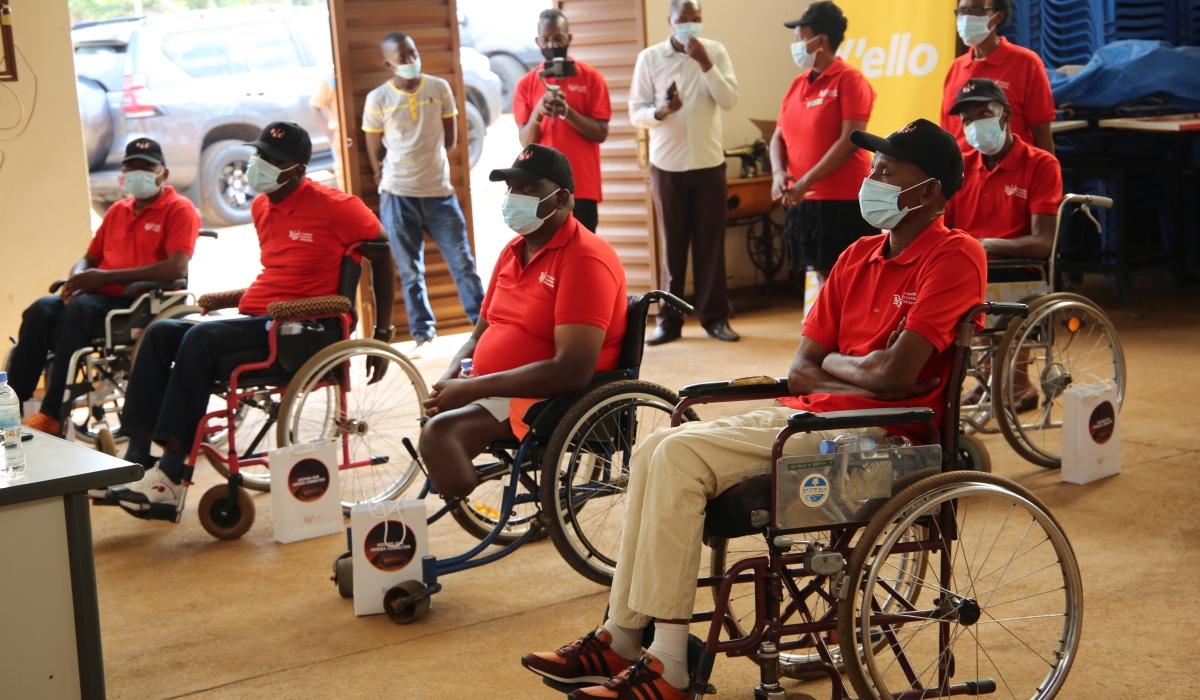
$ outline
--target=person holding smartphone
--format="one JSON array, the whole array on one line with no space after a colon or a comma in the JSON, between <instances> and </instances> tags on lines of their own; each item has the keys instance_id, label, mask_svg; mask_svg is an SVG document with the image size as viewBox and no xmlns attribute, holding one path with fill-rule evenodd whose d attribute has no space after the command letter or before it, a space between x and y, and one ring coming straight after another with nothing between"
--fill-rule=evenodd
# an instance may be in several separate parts
<instances>
[{"instance_id":1,"label":"person holding smartphone","mask_svg":"<svg viewBox=\"0 0 1200 700\"><path fill-rule=\"evenodd\" d=\"M737 341L740 337L728 324L729 307L725 269L726 167L722 138L721 112L735 108L738 98L738 84L727 49L716 41L700 38L702 20L700 0L672 0L668 20L673 32L666 41L643 50L637 58L629 100L631 123L650 132L650 178L662 239L663 257L661 287L678 296L683 296L690 245L693 262L696 311L709 336L725 341ZM656 331L645 341L652 346L681 338L682 315L664 304L659 311Z\"/></svg>"}]
</instances>

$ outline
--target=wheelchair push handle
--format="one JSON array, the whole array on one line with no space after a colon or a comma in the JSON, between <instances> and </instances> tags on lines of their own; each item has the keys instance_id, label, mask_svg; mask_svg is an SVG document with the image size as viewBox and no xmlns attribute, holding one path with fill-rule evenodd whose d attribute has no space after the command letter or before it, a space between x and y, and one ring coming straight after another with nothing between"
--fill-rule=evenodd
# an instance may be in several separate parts
<instances>
[{"instance_id":1,"label":"wheelchair push handle","mask_svg":"<svg viewBox=\"0 0 1200 700\"><path fill-rule=\"evenodd\" d=\"M652 301L660 301L665 303L678 311L684 315L689 315L694 311L694 307L678 297L668 292L660 290L655 290L647 293L643 298Z\"/></svg>"},{"instance_id":2,"label":"wheelchair push handle","mask_svg":"<svg viewBox=\"0 0 1200 700\"><path fill-rule=\"evenodd\" d=\"M1029 306L1023 303L989 302L987 312L988 315L1009 317L1014 316L1024 318L1028 318Z\"/></svg>"},{"instance_id":3,"label":"wheelchair push handle","mask_svg":"<svg viewBox=\"0 0 1200 700\"><path fill-rule=\"evenodd\" d=\"M1113 206L1113 200L1108 197L1086 194L1066 194L1063 199L1064 202L1096 205L1108 209Z\"/></svg>"},{"instance_id":4,"label":"wheelchair push handle","mask_svg":"<svg viewBox=\"0 0 1200 700\"><path fill-rule=\"evenodd\" d=\"M59 292L59 291L65 283L67 279L59 279L54 282L49 288L48 293L55 294Z\"/></svg>"},{"instance_id":5,"label":"wheelchair push handle","mask_svg":"<svg viewBox=\"0 0 1200 700\"><path fill-rule=\"evenodd\" d=\"M211 229L201 228L198 235L201 237L205 237L215 239L219 239L219 234L217 230Z\"/></svg>"}]
</instances>

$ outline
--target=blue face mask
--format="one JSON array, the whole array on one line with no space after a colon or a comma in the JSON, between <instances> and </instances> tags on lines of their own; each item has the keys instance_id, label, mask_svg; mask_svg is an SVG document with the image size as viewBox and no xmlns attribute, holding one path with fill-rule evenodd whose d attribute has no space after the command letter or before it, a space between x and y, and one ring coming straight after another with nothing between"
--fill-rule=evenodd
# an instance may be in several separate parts
<instances>
[{"instance_id":1,"label":"blue face mask","mask_svg":"<svg viewBox=\"0 0 1200 700\"><path fill-rule=\"evenodd\" d=\"M874 227L883 230L890 230L900 223L910 212L919 209L923 204L916 207L900 209L898 201L901 194L929 182L933 177L904 190L896 186L865 178L859 192L860 211L864 219Z\"/></svg>"},{"instance_id":2,"label":"blue face mask","mask_svg":"<svg viewBox=\"0 0 1200 700\"><path fill-rule=\"evenodd\" d=\"M689 23L679 23L673 25L673 35L676 41L680 44L686 46L691 37L699 38L702 30L702 23L696 22Z\"/></svg>"},{"instance_id":3,"label":"blue face mask","mask_svg":"<svg viewBox=\"0 0 1200 700\"><path fill-rule=\"evenodd\" d=\"M160 172L134 170L123 174L124 188L131 195L137 199L145 199L157 195L163 187L156 182Z\"/></svg>"},{"instance_id":4,"label":"blue face mask","mask_svg":"<svg viewBox=\"0 0 1200 700\"><path fill-rule=\"evenodd\" d=\"M993 117L973 121L964 127L965 137L969 144L981 153L990 156L1002 150L1007 140L1007 130L1000 127L999 118Z\"/></svg>"},{"instance_id":5,"label":"blue face mask","mask_svg":"<svg viewBox=\"0 0 1200 700\"><path fill-rule=\"evenodd\" d=\"M809 44L820 37L815 37L807 41L798 41L791 44L791 51L793 59L797 66L803 70L812 69L815 63L816 54L808 51Z\"/></svg>"},{"instance_id":6,"label":"blue face mask","mask_svg":"<svg viewBox=\"0 0 1200 700\"><path fill-rule=\"evenodd\" d=\"M552 215L553 211L545 217L538 217L537 211L541 203L554 196L561 190L561 187L540 200L534 196L515 194L510 191L506 193L502 205L501 212L505 222L512 230L522 236L532 233L541 227L542 223Z\"/></svg>"},{"instance_id":7,"label":"blue face mask","mask_svg":"<svg viewBox=\"0 0 1200 700\"><path fill-rule=\"evenodd\" d=\"M279 189L284 185L278 182L279 176L286 171L275 166L264 160L256 153L250 157L246 173L248 183L255 192L266 195ZM299 166L292 166L289 170Z\"/></svg>"},{"instance_id":8,"label":"blue face mask","mask_svg":"<svg viewBox=\"0 0 1200 700\"><path fill-rule=\"evenodd\" d=\"M416 79L421 73L421 63L419 59L411 64L401 64L393 66L393 70L396 75L402 79L409 80Z\"/></svg>"}]
</instances>

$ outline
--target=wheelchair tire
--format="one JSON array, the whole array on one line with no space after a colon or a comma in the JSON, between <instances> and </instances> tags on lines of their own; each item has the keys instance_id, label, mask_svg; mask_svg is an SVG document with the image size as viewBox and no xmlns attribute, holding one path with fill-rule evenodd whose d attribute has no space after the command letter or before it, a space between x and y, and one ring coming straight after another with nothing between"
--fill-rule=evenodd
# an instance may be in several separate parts
<instances>
[{"instance_id":1,"label":"wheelchair tire","mask_svg":"<svg viewBox=\"0 0 1200 700\"><path fill-rule=\"evenodd\" d=\"M280 401L276 434L276 446L283 447L316 439L338 438L347 441L352 466L340 464L341 503L346 516L355 504L362 502L380 502L397 498L411 485L420 472L419 466L410 456L401 441L406 436L415 444L419 438L428 391L422 375L407 357L390 345L374 339L351 339L337 342L316 353L294 375ZM372 384L366 376L366 363L371 358L381 358L387 366L382 381ZM347 405L343 407L341 393L331 381L348 382ZM316 393L320 388L335 386L333 391Z\"/></svg>"},{"instance_id":2,"label":"wheelchair tire","mask_svg":"<svg viewBox=\"0 0 1200 700\"><path fill-rule=\"evenodd\" d=\"M986 447L980 439L974 435L960 434L958 438L958 469L989 473L993 472L989 453Z\"/></svg>"},{"instance_id":3,"label":"wheelchair tire","mask_svg":"<svg viewBox=\"0 0 1200 700\"><path fill-rule=\"evenodd\" d=\"M239 488L237 502L231 508L228 502L228 484L219 484L207 490L201 500L198 509L201 525L207 532L218 539L227 540L238 539L248 531L255 520L256 510L254 502L245 488Z\"/></svg>"},{"instance_id":4,"label":"wheelchair tire","mask_svg":"<svg viewBox=\"0 0 1200 700\"><path fill-rule=\"evenodd\" d=\"M949 683L995 688L998 680L1015 696L1047 700L1055 696L1064 683L1075 658L1082 627L1083 595L1078 565L1067 536L1042 502L1026 488L997 475L957 470L925 478L890 499L870 521L850 556L843 578L849 591L838 603L837 617L844 671L862 700L884 700L914 688L945 696L938 688L939 671L946 671ZM936 573L915 580L918 592L926 588L924 602L900 600L904 627L899 635L890 623L872 619L894 597L895 586L885 585L894 557L903 555L899 539L912 528L936 526L951 537L922 538L940 566L931 567ZM891 643L856 653L853 639L869 629L879 629ZM951 694L981 694L961 687ZM906 674L917 673L916 684Z\"/></svg>"},{"instance_id":5,"label":"wheelchair tire","mask_svg":"<svg viewBox=\"0 0 1200 700\"><path fill-rule=\"evenodd\" d=\"M1123 353L1114 325L1104 311L1086 297L1070 293L1054 293L1039 297L1031 303L1028 318L1009 325L996 353L991 388L993 414L1005 439L1021 457L1040 466L1052 469L1061 468L1062 393L1070 384L1088 381L1088 375L1117 382L1118 411L1123 400L1125 384L1125 365ZM1019 381L1037 388L1038 406L1018 417L1013 410ZM1074 345L1080 345L1082 354L1071 354ZM1076 367L1077 360L1083 360L1088 366Z\"/></svg>"},{"instance_id":6,"label":"wheelchair tire","mask_svg":"<svg viewBox=\"0 0 1200 700\"><path fill-rule=\"evenodd\" d=\"M548 530L556 548L570 566L586 578L604 585L611 585L624 517L624 493L628 481L627 466L635 447L659 427L670 427L671 414L680 399L674 391L646 381L626 380L600 386L586 395L567 411L551 436L541 466L540 499ZM618 433L629 418L635 420L637 432L632 438ZM583 483L575 484L579 466L585 462L590 474ZM684 421L698 421L697 415L689 409ZM598 529L588 530L591 524L598 524ZM586 522L577 516L586 512Z\"/></svg>"}]
</instances>

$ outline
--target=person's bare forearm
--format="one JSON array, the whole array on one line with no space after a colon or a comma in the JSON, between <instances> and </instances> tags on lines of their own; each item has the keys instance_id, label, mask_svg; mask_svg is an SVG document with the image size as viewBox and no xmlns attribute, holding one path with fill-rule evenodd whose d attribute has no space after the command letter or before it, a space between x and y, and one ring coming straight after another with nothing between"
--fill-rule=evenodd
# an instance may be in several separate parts
<instances>
[{"instance_id":1,"label":"person's bare forearm","mask_svg":"<svg viewBox=\"0 0 1200 700\"><path fill-rule=\"evenodd\" d=\"M583 137L598 143L602 143L606 140L608 133L608 122L591 118L583 115L574 110L568 110L565 121Z\"/></svg>"},{"instance_id":2,"label":"person's bare forearm","mask_svg":"<svg viewBox=\"0 0 1200 700\"><path fill-rule=\"evenodd\" d=\"M773 135L770 144L769 152L772 171L774 175L781 175L786 176L788 163L786 143L780 131L777 129Z\"/></svg>"},{"instance_id":3,"label":"person's bare forearm","mask_svg":"<svg viewBox=\"0 0 1200 700\"><path fill-rule=\"evenodd\" d=\"M540 138L540 127L541 115L540 112L530 117L529 121L519 129L519 140L523 148L537 142Z\"/></svg>"},{"instance_id":4,"label":"person's bare forearm","mask_svg":"<svg viewBox=\"0 0 1200 700\"><path fill-rule=\"evenodd\" d=\"M387 326L392 324L395 299L395 282L397 274L394 255L390 248L383 250L376 250L364 251L363 255L370 263L371 284L374 291L374 298L376 313L375 326ZM386 236L381 230L380 235L386 241Z\"/></svg>"},{"instance_id":5,"label":"person's bare forearm","mask_svg":"<svg viewBox=\"0 0 1200 700\"><path fill-rule=\"evenodd\" d=\"M1002 257L1019 258L1047 259L1050 253L1051 243L1047 237L1029 235L1011 239L989 239L986 248L988 253L994 255Z\"/></svg>"},{"instance_id":6,"label":"person's bare forearm","mask_svg":"<svg viewBox=\"0 0 1200 700\"><path fill-rule=\"evenodd\" d=\"M840 379L828 373L819 366L809 362L804 362L797 366L793 366L789 372L788 379L788 389L790 393L797 396L820 393L842 394L866 397L873 397L871 393L860 387Z\"/></svg>"},{"instance_id":7,"label":"person's bare forearm","mask_svg":"<svg viewBox=\"0 0 1200 700\"><path fill-rule=\"evenodd\" d=\"M1034 145L1052 155L1056 155L1051 126L1050 122L1030 126L1033 137Z\"/></svg>"},{"instance_id":8,"label":"person's bare forearm","mask_svg":"<svg viewBox=\"0 0 1200 700\"><path fill-rule=\"evenodd\" d=\"M186 263L181 267L178 262L169 259L141 267L102 271L105 277L106 285L127 284L140 281L173 281L183 279L187 273L187 267Z\"/></svg>"},{"instance_id":9,"label":"person's bare forearm","mask_svg":"<svg viewBox=\"0 0 1200 700\"><path fill-rule=\"evenodd\" d=\"M513 369L468 380L478 398L499 396L504 397L525 397L529 398L546 397L579 390L585 388L591 380L595 369L582 371L578 365L562 357L557 357L536 362Z\"/></svg>"},{"instance_id":10,"label":"person's bare forearm","mask_svg":"<svg viewBox=\"0 0 1200 700\"><path fill-rule=\"evenodd\" d=\"M803 176L803 180L809 187L836 171L848 162L857 149L846 137L834 143L812 169Z\"/></svg>"},{"instance_id":11,"label":"person's bare forearm","mask_svg":"<svg viewBox=\"0 0 1200 700\"><path fill-rule=\"evenodd\" d=\"M891 353L885 350L870 353L862 357L849 356L838 353L831 353L822 361L822 369L836 378L874 393L895 393L907 389L912 384L895 381L898 374L893 368Z\"/></svg>"},{"instance_id":12,"label":"person's bare forearm","mask_svg":"<svg viewBox=\"0 0 1200 700\"><path fill-rule=\"evenodd\" d=\"M71 269L69 274L74 275L91 268L95 267L98 263L86 256L77 261Z\"/></svg>"},{"instance_id":13,"label":"person's bare forearm","mask_svg":"<svg viewBox=\"0 0 1200 700\"><path fill-rule=\"evenodd\" d=\"M377 176L381 175L382 169L382 161L386 154L386 150L383 144L382 134L377 132L365 132L368 159L374 174Z\"/></svg>"}]
</instances>

